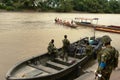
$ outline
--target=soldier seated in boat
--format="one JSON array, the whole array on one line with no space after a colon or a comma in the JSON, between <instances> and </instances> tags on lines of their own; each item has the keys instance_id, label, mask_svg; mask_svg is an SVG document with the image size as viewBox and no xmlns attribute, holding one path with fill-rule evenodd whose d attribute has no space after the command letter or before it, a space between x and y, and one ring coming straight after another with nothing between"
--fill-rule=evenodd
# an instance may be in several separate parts
<instances>
[{"instance_id":1,"label":"soldier seated in boat","mask_svg":"<svg viewBox=\"0 0 120 80\"><path fill-rule=\"evenodd\" d=\"M79 46L85 46L86 42L88 42L88 37L86 37L82 39L80 37L80 41L78 43Z\"/></svg>"},{"instance_id":2,"label":"soldier seated in boat","mask_svg":"<svg viewBox=\"0 0 120 80\"><path fill-rule=\"evenodd\" d=\"M91 55L92 53L93 48L92 47L89 43L88 37L87 37L82 40L80 40L78 44L79 44L77 48L77 53L79 53L81 55Z\"/></svg>"},{"instance_id":3,"label":"soldier seated in boat","mask_svg":"<svg viewBox=\"0 0 120 80\"><path fill-rule=\"evenodd\" d=\"M56 54L58 54L58 50L57 49L54 45L54 39L52 39L49 43L47 50L48 50L48 54L52 56L51 57L55 58L55 57L59 56Z\"/></svg>"},{"instance_id":4,"label":"soldier seated in boat","mask_svg":"<svg viewBox=\"0 0 120 80\"><path fill-rule=\"evenodd\" d=\"M88 39L85 38L81 39L80 37L80 41L79 39L77 46L76 44L75 52L75 56L76 54L83 55L85 52L86 44L86 40Z\"/></svg>"}]
</instances>

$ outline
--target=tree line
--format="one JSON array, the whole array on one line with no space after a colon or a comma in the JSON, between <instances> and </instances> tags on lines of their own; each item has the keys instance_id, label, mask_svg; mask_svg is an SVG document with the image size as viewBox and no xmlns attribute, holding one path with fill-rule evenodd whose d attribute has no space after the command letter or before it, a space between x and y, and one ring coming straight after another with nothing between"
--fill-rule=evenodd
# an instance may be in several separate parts
<instances>
[{"instance_id":1,"label":"tree line","mask_svg":"<svg viewBox=\"0 0 120 80\"><path fill-rule=\"evenodd\" d=\"M1 1L0 2L0 9L3 9L16 11L28 9L26 10L44 11L49 11L64 12L69 12L76 11L83 12L98 13L120 13L120 0L3 0Z\"/></svg>"}]
</instances>

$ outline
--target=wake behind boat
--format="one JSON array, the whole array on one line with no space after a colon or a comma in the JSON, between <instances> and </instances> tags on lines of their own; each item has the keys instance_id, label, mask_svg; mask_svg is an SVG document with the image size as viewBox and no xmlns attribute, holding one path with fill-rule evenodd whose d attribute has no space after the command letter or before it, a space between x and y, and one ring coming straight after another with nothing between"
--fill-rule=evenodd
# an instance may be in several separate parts
<instances>
[{"instance_id":1,"label":"wake behind boat","mask_svg":"<svg viewBox=\"0 0 120 80\"><path fill-rule=\"evenodd\" d=\"M14 66L6 75L6 80L56 80L60 79L65 76L72 72L73 71L77 72L79 70L75 70L78 69L80 65L81 67L85 65L86 63L87 62L88 62L92 55L90 56L85 55L85 46L84 42L86 39L87 38L82 38L84 39L79 40L76 42L72 43L70 49L68 59L68 61L65 61L63 60L59 57L54 58L52 57L47 53L45 53L45 54L34 57L31 58L20 62L15 65ZM91 46L93 46L93 48L98 45L98 40L96 40L97 44ZM61 49L62 48L58 49L59 53L62 53ZM80 50L82 51L77 51Z\"/></svg>"}]
</instances>

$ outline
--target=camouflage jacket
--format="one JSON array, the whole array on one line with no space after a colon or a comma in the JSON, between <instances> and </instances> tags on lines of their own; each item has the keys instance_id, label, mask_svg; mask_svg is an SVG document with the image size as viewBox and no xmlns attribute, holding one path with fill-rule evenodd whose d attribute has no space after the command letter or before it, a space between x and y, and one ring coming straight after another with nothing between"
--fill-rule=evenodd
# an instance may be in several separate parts
<instances>
[{"instance_id":1,"label":"camouflage jacket","mask_svg":"<svg viewBox=\"0 0 120 80\"><path fill-rule=\"evenodd\" d=\"M86 55L92 55L93 49L91 45L87 45L86 48Z\"/></svg>"},{"instance_id":2,"label":"camouflage jacket","mask_svg":"<svg viewBox=\"0 0 120 80\"><path fill-rule=\"evenodd\" d=\"M70 41L68 39L64 39L63 42L63 49L68 49L69 45L70 45Z\"/></svg>"},{"instance_id":3,"label":"camouflage jacket","mask_svg":"<svg viewBox=\"0 0 120 80\"><path fill-rule=\"evenodd\" d=\"M56 48L53 43L50 42L48 46L48 48L47 48L49 53L53 53L54 52Z\"/></svg>"},{"instance_id":4,"label":"camouflage jacket","mask_svg":"<svg viewBox=\"0 0 120 80\"><path fill-rule=\"evenodd\" d=\"M111 71L112 69L118 66L118 60L119 54L117 50L113 47L111 46L109 46L105 48L100 51L98 58L98 62L99 66L98 67L98 71L105 70ZM101 68L100 65L101 62L105 63L106 67L105 65L105 68Z\"/></svg>"}]
</instances>

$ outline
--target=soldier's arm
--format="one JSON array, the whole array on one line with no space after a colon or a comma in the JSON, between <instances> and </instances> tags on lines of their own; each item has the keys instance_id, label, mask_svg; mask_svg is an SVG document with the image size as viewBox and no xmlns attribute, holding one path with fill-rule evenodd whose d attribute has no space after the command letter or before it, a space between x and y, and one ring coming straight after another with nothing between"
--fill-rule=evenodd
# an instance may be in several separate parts
<instances>
[{"instance_id":1,"label":"soldier's arm","mask_svg":"<svg viewBox=\"0 0 120 80\"><path fill-rule=\"evenodd\" d=\"M115 58L119 58L119 53L117 49L116 51Z\"/></svg>"},{"instance_id":2,"label":"soldier's arm","mask_svg":"<svg viewBox=\"0 0 120 80\"><path fill-rule=\"evenodd\" d=\"M118 67L119 55L119 53L116 49L116 53L115 56L116 62L114 66L115 68Z\"/></svg>"},{"instance_id":3,"label":"soldier's arm","mask_svg":"<svg viewBox=\"0 0 120 80\"><path fill-rule=\"evenodd\" d=\"M107 53L103 53L101 57L101 59L98 69L98 71L102 71L106 66L107 65L106 62L108 57Z\"/></svg>"}]
</instances>

